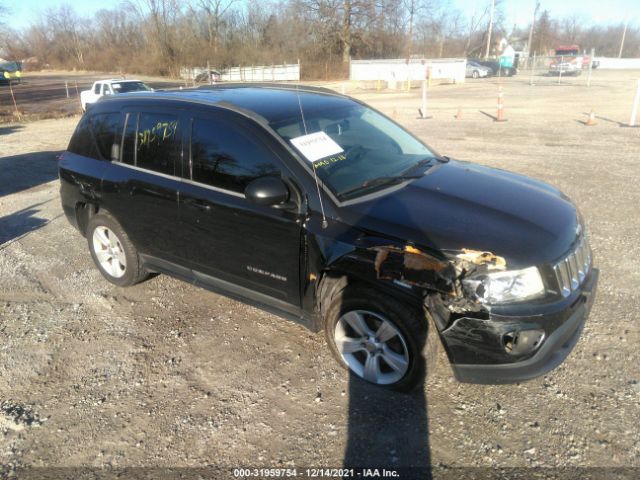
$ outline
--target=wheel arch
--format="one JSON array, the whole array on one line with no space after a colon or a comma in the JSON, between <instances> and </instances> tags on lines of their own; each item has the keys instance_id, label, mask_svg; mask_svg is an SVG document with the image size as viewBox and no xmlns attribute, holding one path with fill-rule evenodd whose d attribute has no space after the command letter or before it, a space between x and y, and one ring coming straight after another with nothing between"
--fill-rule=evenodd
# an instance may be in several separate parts
<instances>
[{"instance_id":1,"label":"wheel arch","mask_svg":"<svg viewBox=\"0 0 640 480\"><path fill-rule=\"evenodd\" d=\"M107 215L113 218L116 222L120 223L108 210L99 204L94 202L86 202L80 201L76 203L75 209L76 219L78 225L78 229L85 238L87 234L87 228L90 220L99 213Z\"/></svg>"},{"instance_id":2,"label":"wheel arch","mask_svg":"<svg viewBox=\"0 0 640 480\"><path fill-rule=\"evenodd\" d=\"M78 229L82 235L86 237L87 231L87 227L91 218L97 214L100 209L99 205L91 202L77 202L75 206L75 213Z\"/></svg>"},{"instance_id":3,"label":"wheel arch","mask_svg":"<svg viewBox=\"0 0 640 480\"><path fill-rule=\"evenodd\" d=\"M419 308L424 308L424 299L429 290L425 289L409 288L395 284L391 281L386 281L359 275L352 273L348 273L341 268L326 268L321 274L318 281L317 292L317 307L321 317L321 323L324 324L327 311L334 298L348 287L352 287L356 285L360 285L377 292L381 295L387 296L391 296Z\"/></svg>"}]
</instances>

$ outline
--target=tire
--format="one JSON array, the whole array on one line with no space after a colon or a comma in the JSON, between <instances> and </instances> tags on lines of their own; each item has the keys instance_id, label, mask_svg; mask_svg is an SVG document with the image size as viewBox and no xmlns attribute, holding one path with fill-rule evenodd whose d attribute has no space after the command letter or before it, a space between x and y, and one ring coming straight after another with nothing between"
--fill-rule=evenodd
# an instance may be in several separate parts
<instances>
[{"instance_id":1,"label":"tire","mask_svg":"<svg viewBox=\"0 0 640 480\"><path fill-rule=\"evenodd\" d=\"M101 212L91 218L87 226L87 239L90 252L94 262L105 279L118 286L125 287L133 285L142 281L147 278L148 274L144 268L140 259L136 248L118 222L108 214Z\"/></svg>"},{"instance_id":2,"label":"tire","mask_svg":"<svg viewBox=\"0 0 640 480\"><path fill-rule=\"evenodd\" d=\"M429 314L420 308L409 305L390 296L360 285L349 285L334 296L324 316L325 335L330 349L337 361L353 375L381 387L392 390L408 392L422 386L435 367L440 343L435 326ZM388 338L381 342L381 335Z\"/></svg>"},{"instance_id":3,"label":"tire","mask_svg":"<svg viewBox=\"0 0 640 480\"><path fill-rule=\"evenodd\" d=\"M476 79L479 78L479 72L476 70L475 69L472 73L472 78Z\"/></svg>"}]
</instances>

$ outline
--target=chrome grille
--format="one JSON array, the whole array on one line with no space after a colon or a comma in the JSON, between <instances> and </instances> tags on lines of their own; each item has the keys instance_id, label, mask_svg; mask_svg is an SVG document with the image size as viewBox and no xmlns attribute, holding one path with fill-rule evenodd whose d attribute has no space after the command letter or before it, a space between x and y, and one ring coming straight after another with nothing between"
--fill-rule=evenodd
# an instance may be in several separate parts
<instances>
[{"instance_id":1,"label":"chrome grille","mask_svg":"<svg viewBox=\"0 0 640 480\"><path fill-rule=\"evenodd\" d=\"M555 274L562 296L567 297L580 286L587 275L591 265L592 257L591 250L585 237L583 237L575 250L571 252L568 256L559 262L553 267Z\"/></svg>"}]
</instances>

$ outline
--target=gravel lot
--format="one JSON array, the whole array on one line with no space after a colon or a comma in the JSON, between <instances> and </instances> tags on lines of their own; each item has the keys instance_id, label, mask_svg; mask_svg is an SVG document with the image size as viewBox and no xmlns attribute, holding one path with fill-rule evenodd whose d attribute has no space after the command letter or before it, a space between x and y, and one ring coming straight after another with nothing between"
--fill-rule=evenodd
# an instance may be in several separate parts
<instances>
[{"instance_id":1,"label":"gravel lot","mask_svg":"<svg viewBox=\"0 0 640 480\"><path fill-rule=\"evenodd\" d=\"M168 467L193 467L179 471L180 478L228 478L232 467L263 467L422 466L401 478L426 478L430 464L436 479L472 473L488 477L496 473L485 467L507 468L506 473L530 478L536 473L576 478L637 478L640 473L640 293L640 192L640 130L619 126L628 120L637 72L595 71L592 87L584 87L584 78L530 86L528 77L503 78L507 122L497 124L481 111L495 115L497 79L434 87L429 92L431 120L417 120L420 92L404 93L355 91L353 95L392 115L441 153L533 176L559 187L578 204L587 221L596 265L602 271L596 301L580 342L565 363L547 376L518 385L486 386L455 383L445 359L424 390L410 396L381 392L349 377L332 359L321 336L267 313L162 275L127 290L106 283L93 265L84 239L66 222L59 204L55 154L65 147L79 117L0 126L0 476L20 467L39 467L34 478L42 478L45 472L74 476L88 471L68 468L148 468L130 471L156 478L169 475ZM590 128L580 123L592 107L598 124ZM624 471L595 470L590 467L630 467ZM460 106L463 114L460 120L453 118Z\"/></svg>"}]
</instances>

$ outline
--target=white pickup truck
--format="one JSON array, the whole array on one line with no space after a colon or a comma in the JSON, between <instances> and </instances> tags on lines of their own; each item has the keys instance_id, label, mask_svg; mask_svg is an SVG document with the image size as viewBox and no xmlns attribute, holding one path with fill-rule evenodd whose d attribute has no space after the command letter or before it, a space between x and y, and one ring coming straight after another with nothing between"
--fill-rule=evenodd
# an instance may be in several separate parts
<instances>
[{"instance_id":1,"label":"white pickup truck","mask_svg":"<svg viewBox=\"0 0 640 480\"><path fill-rule=\"evenodd\" d=\"M138 91L153 91L153 89L148 86L143 82L139 80L110 79L106 80L100 80L95 82L90 90L81 91L80 96L81 104L83 111L86 111L87 107L94 103L103 96Z\"/></svg>"}]
</instances>

